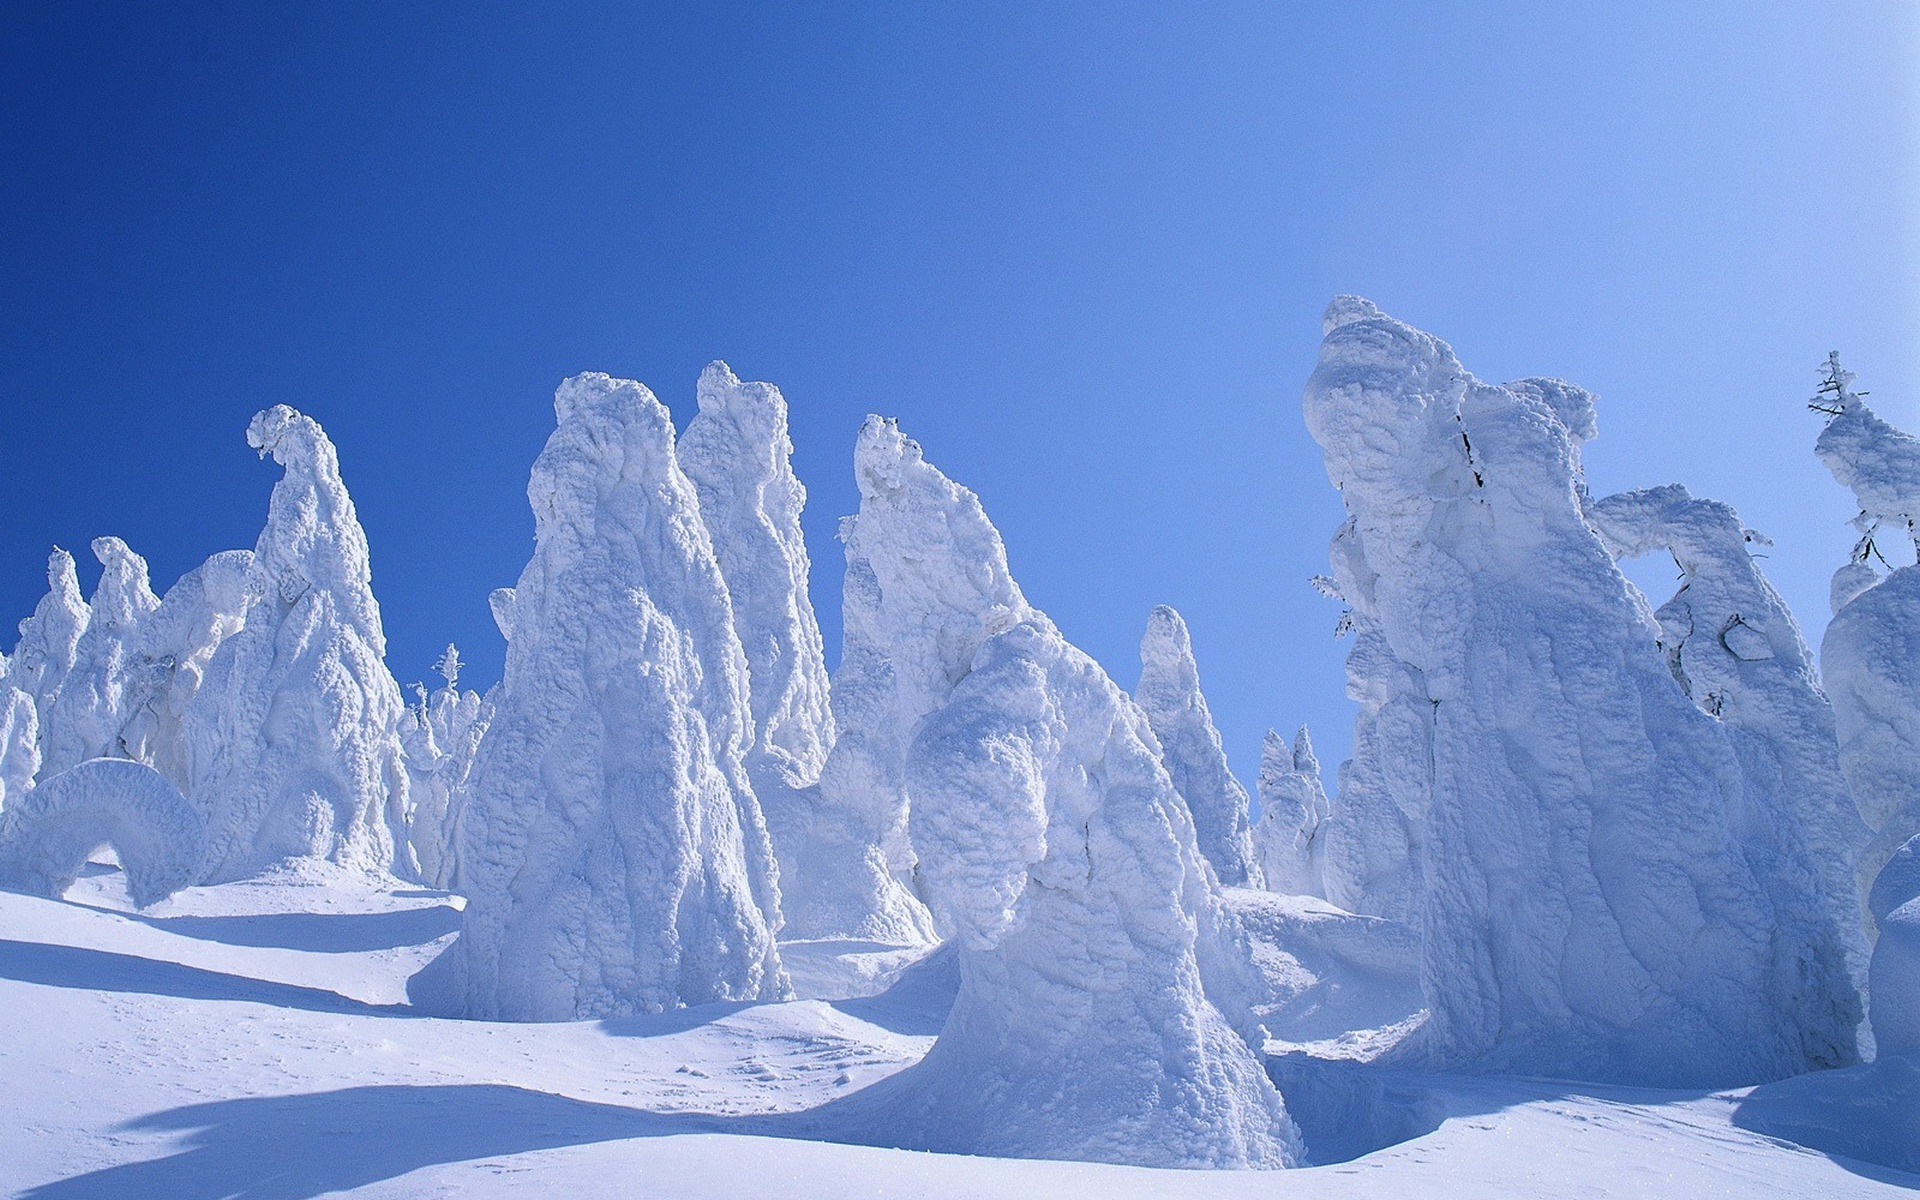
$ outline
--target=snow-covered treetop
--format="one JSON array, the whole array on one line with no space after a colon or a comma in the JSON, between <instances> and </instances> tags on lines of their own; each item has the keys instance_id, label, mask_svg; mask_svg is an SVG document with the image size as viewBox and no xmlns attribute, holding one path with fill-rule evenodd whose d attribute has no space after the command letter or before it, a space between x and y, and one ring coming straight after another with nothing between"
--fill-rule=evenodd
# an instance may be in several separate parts
<instances>
[{"instance_id":1,"label":"snow-covered treetop","mask_svg":"<svg viewBox=\"0 0 1920 1200\"><path fill-rule=\"evenodd\" d=\"M1855 549L1854 562L1865 563L1873 554L1873 533L1883 522L1907 531L1920 544L1920 440L1881 419L1850 386L1854 374L1840 367L1836 351L1824 366L1825 379L1811 406L1831 418L1815 444L1816 454L1838 482L1852 491L1861 510L1854 524L1865 535Z\"/></svg>"},{"instance_id":2,"label":"snow-covered treetop","mask_svg":"<svg viewBox=\"0 0 1920 1200\"><path fill-rule=\"evenodd\" d=\"M431 669L442 676L448 689L453 689L457 687L460 670L466 665L460 658L456 645L450 642L442 653L432 665Z\"/></svg>"},{"instance_id":3,"label":"snow-covered treetop","mask_svg":"<svg viewBox=\"0 0 1920 1200\"><path fill-rule=\"evenodd\" d=\"M143 557L133 552L122 539L108 536L94 539L90 546L103 569L90 604L90 626L124 636L138 620L158 607L160 601L151 589L147 564Z\"/></svg>"},{"instance_id":4,"label":"snow-covered treetop","mask_svg":"<svg viewBox=\"0 0 1920 1200\"><path fill-rule=\"evenodd\" d=\"M74 558L67 550L56 546L49 554L47 572L49 591L38 603L33 614L19 624L20 640L10 659L10 676L17 685L44 698L43 679L49 686L57 686L58 678L71 668L75 646L89 619L89 608L80 591ZM45 679L50 670L53 678Z\"/></svg>"}]
</instances>

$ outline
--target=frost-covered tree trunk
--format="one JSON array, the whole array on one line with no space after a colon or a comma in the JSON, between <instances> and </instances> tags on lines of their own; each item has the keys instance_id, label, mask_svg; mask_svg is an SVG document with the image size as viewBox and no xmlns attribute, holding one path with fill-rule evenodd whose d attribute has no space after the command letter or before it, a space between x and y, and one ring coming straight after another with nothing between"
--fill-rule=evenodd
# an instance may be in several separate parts
<instances>
[{"instance_id":1,"label":"frost-covered tree trunk","mask_svg":"<svg viewBox=\"0 0 1920 1200\"><path fill-rule=\"evenodd\" d=\"M880 1137L900 1144L971 1153L1206 1167L1283 1166L1298 1157L1293 1128L1252 1047L1246 950L1215 894L1188 811L1156 753L1145 716L1098 667L1025 603L1009 575L1000 539L972 494L946 480L890 422L868 421L858 456L865 502L852 539L875 584L868 613L895 668L897 712L917 714L901 767L922 888L959 942L961 985L953 1010L928 1057L867 1097Z\"/></svg>"},{"instance_id":2,"label":"frost-covered tree trunk","mask_svg":"<svg viewBox=\"0 0 1920 1200\"><path fill-rule=\"evenodd\" d=\"M36 710L40 757L44 760L49 750L48 735L57 696L74 663L78 644L91 615L79 588L74 559L66 550L56 547L48 558L49 591L38 603L34 613L19 625L20 638L8 660L9 682L33 698Z\"/></svg>"},{"instance_id":3,"label":"frost-covered tree trunk","mask_svg":"<svg viewBox=\"0 0 1920 1200\"><path fill-rule=\"evenodd\" d=\"M1701 709L1721 719L1749 779L1779 801L1783 821L1772 830L1784 841L1782 859L1804 858L1812 869L1821 919L1835 930L1856 989L1866 987L1868 944L1863 905L1867 881L1858 879L1858 863L1871 834L1860 818L1840 765L1833 710L1816 679L1812 655L1789 609L1760 569L1747 545L1766 540L1743 526L1736 512L1724 503L1693 498L1683 485L1672 485L1611 496L1589 505L1588 518L1616 557L1628 558L1666 550L1683 573L1682 587L1656 611L1660 644L1674 678ZM1790 907L1805 881L1781 871L1767 876L1777 906Z\"/></svg>"},{"instance_id":4,"label":"frost-covered tree trunk","mask_svg":"<svg viewBox=\"0 0 1920 1200\"><path fill-rule=\"evenodd\" d=\"M1592 399L1573 386L1539 379L1499 388L1473 379L1441 341L1383 316L1368 302L1343 297L1329 309L1320 362L1306 390L1306 418L1352 519L1339 588L1359 613L1376 621L1387 651L1419 672L1429 709L1427 734L1379 750L1430 766L1421 844L1423 985L1431 1012L1419 1045L1434 1064L1678 1087L1752 1082L1853 1060L1859 1004L1818 888L1790 884L1818 877L1787 800L1747 773L1725 726L1688 701L1648 635L1643 606L1582 514L1578 446L1593 435Z\"/></svg>"},{"instance_id":5,"label":"frost-covered tree trunk","mask_svg":"<svg viewBox=\"0 0 1920 1200\"><path fill-rule=\"evenodd\" d=\"M1262 814L1255 833L1267 889L1281 894L1324 896L1320 832L1331 811L1307 728L1301 726L1291 747L1277 732L1269 730L1265 736L1258 783Z\"/></svg>"},{"instance_id":6,"label":"frost-covered tree trunk","mask_svg":"<svg viewBox=\"0 0 1920 1200\"><path fill-rule=\"evenodd\" d=\"M1164 604L1153 609L1140 646L1142 672L1132 697L1145 714L1162 751L1163 762L1190 811L1202 853L1224 886L1264 887L1253 843L1247 791L1232 772L1202 691L1188 629L1179 612Z\"/></svg>"},{"instance_id":7,"label":"frost-covered tree trunk","mask_svg":"<svg viewBox=\"0 0 1920 1200\"><path fill-rule=\"evenodd\" d=\"M775 944L780 904L772 853L743 760L753 735L745 658L734 630L730 602L693 487L676 462L673 425L665 407L641 385L590 372L564 381L554 399L559 424L534 466L528 491L536 526L535 552L508 601L495 604L511 637L495 715L478 751L461 828L459 871L468 902L459 939L414 984L422 1003L482 1019L554 1020L621 1015L713 1001L780 998L787 989Z\"/></svg>"},{"instance_id":8,"label":"frost-covered tree trunk","mask_svg":"<svg viewBox=\"0 0 1920 1200\"><path fill-rule=\"evenodd\" d=\"M778 861L787 936L808 936L838 924L839 875L864 869L864 863L840 861L845 839L816 838L817 782L834 737L822 637L808 591L809 560L800 524L807 494L792 470L786 403L778 390L766 383L742 383L722 361L705 368L698 382L698 410L678 444L679 461L698 492L700 509L728 588L735 627L746 655L755 738L745 762L766 817Z\"/></svg>"},{"instance_id":9,"label":"frost-covered tree trunk","mask_svg":"<svg viewBox=\"0 0 1920 1200\"><path fill-rule=\"evenodd\" d=\"M218 882L247 877L290 858L317 857L367 871L414 874L406 842L407 784L398 736L405 708L397 685L382 662L386 644L373 592L367 543L339 471L336 450L317 422L282 404L254 416L247 430L248 444L286 469L272 491L267 522L249 563L242 628L220 643L183 718L192 799L206 818L209 848L205 879Z\"/></svg>"},{"instance_id":10,"label":"frost-covered tree trunk","mask_svg":"<svg viewBox=\"0 0 1920 1200\"><path fill-rule=\"evenodd\" d=\"M159 606L141 622L133 644L127 689L127 716L118 738L130 758L152 765L184 792L190 785L185 715L220 644L239 630L247 608L247 579L253 556L249 550L219 551L177 581L160 600Z\"/></svg>"},{"instance_id":11,"label":"frost-covered tree trunk","mask_svg":"<svg viewBox=\"0 0 1920 1200\"><path fill-rule=\"evenodd\" d=\"M141 635L141 627L161 603L151 590L146 562L117 537L94 539L92 549L103 569L88 607L89 619L75 646L73 663L54 702L45 738L47 750L42 770L51 775L96 757L133 757L120 735L138 700L137 659L133 646Z\"/></svg>"}]
</instances>

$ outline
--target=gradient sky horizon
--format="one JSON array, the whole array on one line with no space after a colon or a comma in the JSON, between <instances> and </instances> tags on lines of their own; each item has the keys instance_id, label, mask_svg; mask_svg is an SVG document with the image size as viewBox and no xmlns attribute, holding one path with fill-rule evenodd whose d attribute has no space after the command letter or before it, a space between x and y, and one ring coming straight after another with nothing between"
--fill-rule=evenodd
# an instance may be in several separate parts
<instances>
[{"instance_id":1,"label":"gradient sky horizon","mask_svg":"<svg viewBox=\"0 0 1920 1200\"><path fill-rule=\"evenodd\" d=\"M1599 393L1600 437L1586 457L1595 493L1676 481L1730 503L1775 541L1765 565L1816 645L1827 618L1826 581L1852 544L1850 501L1813 459L1815 367L1836 347L1888 419L1920 430L1920 7L1878 4L1200 6L1101 4L925 6L67 5L0 8L0 284L14 314L0 350L8 465L0 543L0 645L42 593L48 546L73 548L91 588L90 538L118 533L149 559L159 589L215 550L253 545L277 469L245 448L247 417L276 401L311 412L333 436L370 543L393 671L406 684L454 639L480 687L498 678L503 651L484 598L517 577L532 548L525 475L552 425L551 392L561 377L592 368L646 381L685 423L700 365L717 357L788 395L829 662L838 662L839 517L856 509L849 454L864 414L894 415L941 468L982 495L1027 595L1129 688L1148 608L1170 602L1191 623L1206 689L1239 775L1251 782L1263 729L1311 723L1329 776L1351 742L1334 605L1309 589L1341 514L1298 405L1329 297L1351 291L1448 340L1480 377L1563 376ZM1660 603L1672 566L1632 569Z\"/></svg>"}]
</instances>

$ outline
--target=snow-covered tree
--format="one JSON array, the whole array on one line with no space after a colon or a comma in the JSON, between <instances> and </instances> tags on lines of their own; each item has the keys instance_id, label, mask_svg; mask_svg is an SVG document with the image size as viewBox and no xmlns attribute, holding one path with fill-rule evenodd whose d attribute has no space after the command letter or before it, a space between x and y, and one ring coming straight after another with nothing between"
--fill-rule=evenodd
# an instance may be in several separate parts
<instances>
[{"instance_id":1,"label":"snow-covered tree","mask_svg":"<svg viewBox=\"0 0 1920 1200\"><path fill-rule=\"evenodd\" d=\"M117 537L96 538L90 546L103 568L89 605L89 621L75 645L73 664L54 702L45 735L46 753L42 771L52 775L95 757L132 757L120 735L138 700L136 644L144 622L161 603L151 590L147 562Z\"/></svg>"},{"instance_id":2,"label":"snow-covered tree","mask_svg":"<svg viewBox=\"0 0 1920 1200\"><path fill-rule=\"evenodd\" d=\"M792 469L786 402L771 384L741 382L724 362L713 362L701 373L697 391L699 409L678 445L679 462L697 489L700 509L729 592L736 631L746 656L755 736L745 762L766 816L778 861L788 937L838 933L837 875L865 870L864 862L840 862L835 854L848 848L831 836L815 847L816 784L834 736L822 637L808 591L809 560L799 522L807 494Z\"/></svg>"},{"instance_id":3,"label":"snow-covered tree","mask_svg":"<svg viewBox=\"0 0 1920 1200\"><path fill-rule=\"evenodd\" d=\"M386 643L371 578L367 541L339 472L336 449L317 422L282 404L256 414L247 430L248 444L286 469L272 491L268 517L247 569L247 602L239 630L220 643L183 718L192 799L206 818L209 847L207 882L244 878L292 857L318 857L369 871L414 874L406 840L407 786L398 734L405 712L399 688L382 662Z\"/></svg>"},{"instance_id":4,"label":"snow-covered tree","mask_svg":"<svg viewBox=\"0 0 1920 1200\"><path fill-rule=\"evenodd\" d=\"M866 1098L882 1136L902 1144L967 1153L1083 1159L1161 1166L1278 1167L1298 1160L1294 1131L1253 1047L1245 948L1219 903L1187 809L1159 757L1145 716L1098 667L1025 602L1008 573L1001 541L973 494L945 479L891 423L869 419L858 452L864 506L849 540L874 580L870 617L896 673L895 712L916 714L900 768L922 889L958 942L961 985L953 1008L930 1054Z\"/></svg>"},{"instance_id":5,"label":"snow-covered tree","mask_svg":"<svg viewBox=\"0 0 1920 1200\"><path fill-rule=\"evenodd\" d=\"M9 683L34 698L42 760L48 752L48 730L56 701L64 681L74 665L77 646L91 614L79 588L74 558L65 550L55 546L48 559L49 592L37 603L34 613L19 625L20 638L8 660Z\"/></svg>"},{"instance_id":6,"label":"snow-covered tree","mask_svg":"<svg viewBox=\"0 0 1920 1200\"><path fill-rule=\"evenodd\" d=\"M1258 780L1261 814L1255 834L1267 889L1281 894L1324 896L1319 833L1331 810L1307 727L1301 726L1291 747L1277 732L1269 730L1265 736Z\"/></svg>"},{"instance_id":7,"label":"snow-covered tree","mask_svg":"<svg viewBox=\"0 0 1920 1200\"><path fill-rule=\"evenodd\" d=\"M555 1020L622 1015L720 1000L779 998L787 989L775 944L780 903L772 852L743 760L753 735L746 666L722 575L691 483L676 461L674 430L666 408L639 384L591 372L566 380L554 396L558 425L533 467L528 493L535 517L535 551L512 594L507 658L492 722L479 746L459 835L458 870L468 901L460 937L414 984L422 1004L482 1019Z\"/></svg>"},{"instance_id":8,"label":"snow-covered tree","mask_svg":"<svg viewBox=\"0 0 1920 1200\"><path fill-rule=\"evenodd\" d=\"M40 764L37 712L31 694L9 684L0 684L0 812L20 801L32 786Z\"/></svg>"},{"instance_id":9,"label":"snow-covered tree","mask_svg":"<svg viewBox=\"0 0 1920 1200\"><path fill-rule=\"evenodd\" d=\"M19 802L0 813L0 887L56 899L70 887L94 850L111 845L122 865L129 894L136 906L147 906L192 883L204 855L204 829L199 813L164 776L144 764L119 759L93 759L44 779Z\"/></svg>"},{"instance_id":10,"label":"snow-covered tree","mask_svg":"<svg viewBox=\"0 0 1920 1200\"><path fill-rule=\"evenodd\" d=\"M1247 791L1232 772L1201 688L1187 623L1175 609L1161 604L1152 610L1140 647L1142 671L1132 697L1147 717L1172 781L1190 809L1203 856L1213 867L1222 886L1263 887L1260 866L1253 845Z\"/></svg>"},{"instance_id":11,"label":"snow-covered tree","mask_svg":"<svg viewBox=\"0 0 1920 1200\"><path fill-rule=\"evenodd\" d=\"M1419 669L1393 655L1377 618L1355 608L1346 617L1354 640L1345 665L1346 694L1359 705L1355 720L1353 754L1338 768L1337 798L1315 835L1325 898L1350 911L1417 924L1423 892L1421 860L1430 779L1428 746L1430 705ZM1337 534L1333 545L1336 565L1356 538L1351 521Z\"/></svg>"},{"instance_id":12,"label":"snow-covered tree","mask_svg":"<svg viewBox=\"0 0 1920 1200\"><path fill-rule=\"evenodd\" d=\"M1329 307L1319 364L1306 389L1305 415L1351 518L1334 561L1340 594L1377 627L1387 653L1415 670L1427 709L1423 729L1374 748L1427 774L1420 830L1424 989L1431 1013L1417 1043L1428 1062L1479 1069L1674 1086L1752 1082L1853 1060L1859 1004L1812 860L1779 782L1750 775L1726 726L1691 703L1648 633L1645 604L1626 581L1584 514L1579 448L1595 432L1591 396L1557 380L1493 386L1468 375L1445 344L1350 297Z\"/></svg>"},{"instance_id":13,"label":"snow-covered tree","mask_svg":"<svg viewBox=\"0 0 1920 1200\"><path fill-rule=\"evenodd\" d=\"M160 599L159 606L142 620L132 643L127 688L127 715L118 737L126 756L153 766L183 791L190 783L184 716L220 644L240 628L247 608L247 582L253 552L235 549L217 553L179 579Z\"/></svg>"},{"instance_id":14,"label":"snow-covered tree","mask_svg":"<svg viewBox=\"0 0 1920 1200\"><path fill-rule=\"evenodd\" d=\"M461 691L457 685L462 664L456 646L450 643L431 668L442 677L444 685L429 695L422 684L411 685L420 699L401 729L413 808L409 828L412 848L422 879L434 887L452 890L459 886L458 857L460 824L472 766L492 715L490 699L472 690Z\"/></svg>"}]
</instances>

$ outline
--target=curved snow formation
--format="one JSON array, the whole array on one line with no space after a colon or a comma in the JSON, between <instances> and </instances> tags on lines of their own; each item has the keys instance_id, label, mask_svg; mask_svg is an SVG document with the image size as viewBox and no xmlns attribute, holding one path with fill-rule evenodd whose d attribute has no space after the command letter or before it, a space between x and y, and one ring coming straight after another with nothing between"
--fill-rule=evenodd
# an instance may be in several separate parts
<instances>
[{"instance_id":1,"label":"curved snow formation","mask_svg":"<svg viewBox=\"0 0 1920 1200\"><path fill-rule=\"evenodd\" d=\"M127 716L119 737L127 757L152 765L184 792L190 783L185 725L187 708L202 684L215 651L242 625L247 605L247 581L253 552L233 549L217 553L179 579L161 598L158 606L142 620L132 645L127 692Z\"/></svg>"},{"instance_id":2,"label":"curved snow formation","mask_svg":"<svg viewBox=\"0 0 1920 1200\"><path fill-rule=\"evenodd\" d=\"M1791 804L1747 772L1725 726L1689 701L1648 636L1645 608L1582 513L1579 446L1595 432L1590 396L1567 384L1539 379L1499 388L1471 377L1441 341L1382 315L1370 302L1342 297L1329 308L1319 364L1306 389L1305 415L1351 517L1339 586L1348 602L1377 623L1387 651L1419 672L1427 704L1426 737L1380 749L1428 766L1422 849L1423 988L1432 1012L1418 1043L1431 1064L1639 1084L1681 1086L1749 1083L1854 1060L1859 1003Z\"/></svg>"},{"instance_id":3,"label":"curved snow formation","mask_svg":"<svg viewBox=\"0 0 1920 1200\"><path fill-rule=\"evenodd\" d=\"M143 908L192 883L203 859L205 830L198 812L165 777L146 765L127 760L102 758L88 761L43 780L23 801L0 815L0 887L58 899L74 881L94 850L109 844L118 854L131 900Z\"/></svg>"},{"instance_id":4,"label":"curved snow formation","mask_svg":"<svg viewBox=\"0 0 1920 1200\"><path fill-rule=\"evenodd\" d=\"M40 765L37 712L31 695L17 687L0 682L0 813L18 803L32 786Z\"/></svg>"},{"instance_id":5,"label":"curved snow formation","mask_svg":"<svg viewBox=\"0 0 1920 1200\"><path fill-rule=\"evenodd\" d=\"M80 592L74 559L66 550L56 547L49 555L47 573L50 590L37 604L34 613L19 624L19 639L8 661L9 683L33 697L37 713L41 757L46 757L48 732L56 699L74 663L78 644L91 615Z\"/></svg>"},{"instance_id":6,"label":"curved snow formation","mask_svg":"<svg viewBox=\"0 0 1920 1200\"><path fill-rule=\"evenodd\" d=\"M1736 512L1725 503L1695 498L1678 484L1613 495L1589 505L1588 519L1616 557L1629 558L1666 550L1681 571L1682 585L1654 614L1670 672L1696 705L1721 720L1749 778L1779 800L1793 828L1782 831L1792 843L1805 845L1820 909L1844 948L1856 990L1866 986L1868 943L1862 901L1872 878L1860 879L1859 859L1870 837L1842 773L1833 710L1817 681L1812 655L1790 611L1747 548L1766 539L1743 526ZM1770 887L1804 891L1806 882L1782 871L1768 876ZM1790 907L1793 897L1779 893L1774 903Z\"/></svg>"},{"instance_id":7,"label":"curved snow formation","mask_svg":"<svg viewBox=\"0 0 1920 1200\"><path fill-rule=\"evenodd\" d=\"M317 857L366 871L414 875L405 835L409 796L398 734L405 708L397 685L383 663L385 644L378 604L373 596L367 542L341 477L335 448L317 422L283 404L257 413L247 429L248 444L284 467L248 569L242 627L219 644L182 719L192 798L206 819L209 847L204 882L222 882L250 876L288 858Z\"/></svg>"},{"instance_id":8,"label":"curved snow formation","mask_svg":"<svg viewBox=\"0 0 1920 1200\"><path fill-rule=\"evenodd\" d=\"M841 839L825 838L824 855L811 846L817 782L834 737L823 642L808 590L809 560L800 524L807 493L792 470L786 401L772 384L741 382L724 362L705 367L697 383L698 411L678 442L678 460L697 491L701 513L730 596L734 625L746 657L754 738L746 758L747 769L766 818L778 862L787 936L839 933L832 879L847 867L836 858Z\"/></svg>"},{"instance_id":9,"label":"curved snow formation","mask_svg":"<svg viewBox=\"0 0 1920 1200\"><path fill-rule=\"evenodd\" d=\"M1315 837L1325 898L1349 911L1418 924L1424 888L1420 865L1429 790L1429 703L1420 670L1395 656L1375 618L1356 608L1348 616L1355 642L1345 665L1346 694L1359 705L1355 718L1353 754L1338 769L1338 795ZM1350 520L1337 534L1333 545L1335 574L1347 591L1358 592L1367 576L1364 562L1355 562L1347 552L1355 543L1355 527Z\"/></svg>"},{"instance_id":10,"label":"curved snow formation","mask_svg":"<svg viewBox=\"0 0 1920 1200\"><path fill-rule=\"evenodd\" d=\"M951 1014L929 1055L879 1092L877 1117L901 1144L969 1153L1195 1167L1279 1167L1299 1158L1292 1126L1250 1043L1255 973L1237 927L1220 907L1187 808L1162 764L1144 714L1013 585L999 537L974 496L937 472L891 422L868 421L860 443L863 509L850 539L876 584L867 612L895 668L894 713L919 713L899 764L923 891L958 942L962 983Z\"/></svg>"},{"instance_id":11,"label":"curved snow formation","mask_svg":"<svg viewBox=\"0 0 1920 1200\"><path fill-rule=\"evenodd\" d=\"M1254 835L1261 858L1266 889L1280 894L1323 896L1321 827L1329 818L1330 806L1307 727L1301 726L1291 747L1272 729L1265 735L1258 784L1262 814Z\"/></svg>"},{"instance_id":12,"label":"curved snow formation","mask_svg":"<svg viewBox=\"0 0 1920 1200\"><path fill-rule=\"evenodd\" d=\"M123 743L122 730L137 699L137 660L133 647L142 625L161 603L150 587L147 562L117 537L96 538L90 546L103 568L89 605L89 619L75 646L73 664L53 704L46 736L47 750L42 770L51 775L89 759L101 757L134 757Z\"/></svg>"},{"instance_id":13,"label":"curved snow formation","mask_svg":"<svg viewBox=\"0 0 1920 1200\"><path fill-rule=\"evenodd\" d=\"M734 631L730 602L692 484L676 462L674 430L667 409L642 385L590 372L565 380L555 394L558 426L534 465L528 490L536 525L535 552L513 592L507 659L491 725L477 752L461 829L458 869L469 900L458 940L417 980L416 992L433 1005L481 1019L557 1020L624 1015L720 1000L778 999L787 991L775 944L780 902L772 851L743 759L752 737L746 660Z\"/></svg>"},{"instance_id":14,"label":"curved snow formation","mask_svg":"<svg viewBox=\"0 0 1920 1200\"><path fill-rule=\"evenodd\" d=\"M1192 816L1202 854L1213 867L1222 886L1264 887L1252 834L1247 791L1232 772L1202 691L1188 628L1178 611L1162 604L1152 610L1140 647L1142 671L1132 697L1146 716L1161 749L1163 761Z\"/></svg>"},{"instance_id":15,"label":"curved snow formation","mask_svg":"<svg viewBox=\"0 0 1920 1200\"><path fill-rule=\"evenodd\" d=\"M1915 837L1898 849L1878 876L1870 898L1870 909L1880 931L1872 954L1870 991L1872 1027L1879 1055L1920 1054L1920 837Z\"/></svg>"},{"instance_id":16,"label":"curved snow formation","mask_svg":"<svg viewBox=\"0 0 1920 1200\"><path fill-rule=\"evenodd\" d=\"M452 891L459 890L459 829L477 749L492 718L492 697L457 688L459 664L456 647L450 643L442 659L447 683L428 697L420 684L413 685L421 695L420 703L409 711L401 733L413 807L409 827L411 846L423 881L435 888Z\"/></svg>"},{"instance_id":17,"label":"curved snow formation","mask_svg":"<svg viewBox=\"0 0 1920 1200\"><path fill-rule=\"evenodd\" d=\"M1836 716L1841 763L1861 815L1875 836L1862 857L1862 871L1870 880L1896 849L1920 833L1920 564L1883 572L1874 566L1876 533L1885 526L1911 537L1920 521L1920 440L1884 422L1847 386L1853 375L1835 367L1838 386L1832 400L1839 410L1818 438L1815 451L1837 480L1852 490L1862 510L1853 523L1864 534L1850 562L1836 573L1833 583L1834 614L1822 641L1821 675Z\"/></svg>"}]
</instances>

